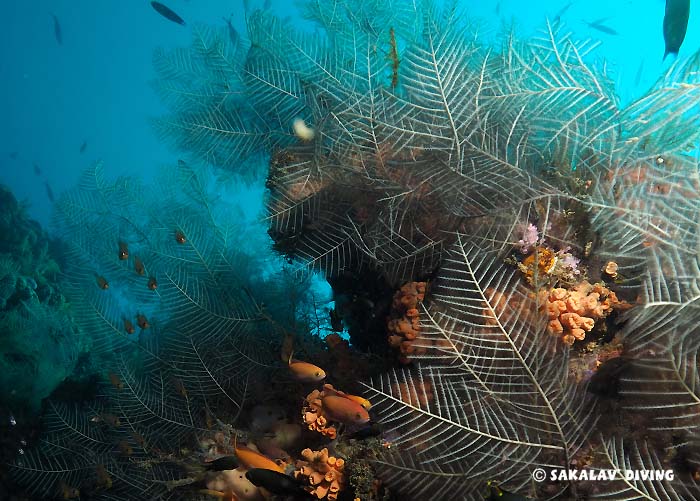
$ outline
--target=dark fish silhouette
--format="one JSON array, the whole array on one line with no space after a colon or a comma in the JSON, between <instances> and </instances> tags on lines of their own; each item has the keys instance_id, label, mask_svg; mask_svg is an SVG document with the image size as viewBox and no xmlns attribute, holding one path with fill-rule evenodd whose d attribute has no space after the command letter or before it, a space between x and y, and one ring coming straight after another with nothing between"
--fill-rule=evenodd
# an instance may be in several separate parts
<instances>
[{"instance_id":1,"label":"dark fish silhouette","mask_svg":"<svg viewBox=\"0 0 700 501\"><path fill-rule=\"evenodd\" d=\"M184 20L172 10L166 6L159 2L155 1L151 1L152 7L160 14L167 19L184 26L186 24Z\"/></svg>"},{"instance_id":2,"label":"dark fish silhouette","mask_svg":"<svg viewBox=\"0 0 700 501\"><path fill-rule=\"evenodd\" d=\"M40 168L37 163L33 163L34 174L38 176L40 176L42 173Z\"/></svg>"},{"instance_id":3,"label":"dark fish silhouette","mask_svg":"<svg viewBox=\"0 0 700 501\"><path fill-rule=\"evenodd\" d=\"M9 155L9 157L13 160L17 159L18 155L18 152L11 152Z\"/></svg>"},{"instance_id":4,"label":"dark fish silhouette","mask_svg":"<svg viewBox=\"0 0 700 501\"><path fill-rule=\"evenodd\" d=\"M611 35L618 35L619 33L615 30L603 24L602 23L609 18L603 18L590 22L584 21L589 27L598 31Z\"/></svg>"},{"instance_id":5,"label":"dark fish silhouette","mask_svg":"<svg viewBox=\"0 0 700 501\"><path fill-rule=\"evenodd\" d=\"M383 428L379 423L373 423L350 434L348 438L352 439L361 440L374 437L378 437L382 434Z\"/></svg>"},{"instance_id":6,"label":"dark fish silhouette","mask_svg":"<svg viewBox=\"0 0 700 501\"><path fill-rule=\"evenodd\" d=\"M226 23L227 23L228 33L229 39L232 45L235 47L237 46L239 40L239 36L237 31L233 25L232 24L231 19L232 15L228 18L229 19L223 18Z\"/></svg>"},{"instance_id":7,"label":"dark fish silhouette","mask_svg":"<svg viewBox=\"0 0 700 501\"><path fill-rule=\"evenodd\" d=\"M283 473L277 471L260 468L251 468L245 474L246 478L252 483L258 487L264 488L274 494L279 495L287 495L304 496L310 499L310 494L303 490L301 484L297 482L294 478Z\"/></svg>"},{"instance_id":8,"label":"dark fish silhouette","mask_svg":"<svg viewBox=\"0 0 700 501\"><path fill-rule=\"evenodd\" d=\"M62 46L62 32L61 28L60 23L56 15L52 13L51 15L52 15L54 22L54 32L55 38L58 44Z\"/></svg>"},{"instance_id":9,"label":"dark fish silhouette","mask_svg":"<svg viewBox=\"0 0 700 501\"><path fill-rule=\"evenodd\" d=\"M271 0L265 0L263 6L263 10L268 11L271 9Z\"/></svg>"},{"instance_id":10,"label":"dark fish silhouette","mask_svg":"<svg viewBox=\"0 0 700 501\"><path fill-rule=\"evenodd\" d=\"M670 54L677 55L686 35L687 27L689 16L690 0L666 0L665 15L663 21L663 32L665 43L665 50L663 60Z\"/></svg>"},{"instance_id":11,"label":"dark fish silhouette","mask_svg":"<svg viewBox=\"0 0 700 501\"><path fill-rule=\"evenodd\" d=\"M553 22L556 23L560 22L561 18L568 9L572 6L574 2L570 1L556 13L553 19Z\"/></svg>"},{"instance_id":12,"label":"dark fish silhouette","mask_svg":"<svg viewBox=\"0 0 700 501\"><path fill-rule=\"evenodd\" d=\"M48 182L45 182L46 193L48 198L51 203L55 203L55 199L54 194Z\"/></svg>"},{"instance_id":13,"label":"dark fish silhouette","mask_svg":"<svg viewBox=\"0 0 700 501\"><path fill-rule=\"evenodd\" d=\"M236 456L225 456L219 458L215 460L204 464L205 468L210 471L220 471L233 470L237 468L240 464Z\"/></svg>"},{"instance_id":14,"label":"dark fish silhouette","mask_svg":"<svg viewBox=\"0 0 700 501\"><path fill-rule=\"evenodd\" d=\"M87 147L87 142L85 141L84 140L80 148L80 152L81 154L85 152Z\"/></svg>"}]
</instances>

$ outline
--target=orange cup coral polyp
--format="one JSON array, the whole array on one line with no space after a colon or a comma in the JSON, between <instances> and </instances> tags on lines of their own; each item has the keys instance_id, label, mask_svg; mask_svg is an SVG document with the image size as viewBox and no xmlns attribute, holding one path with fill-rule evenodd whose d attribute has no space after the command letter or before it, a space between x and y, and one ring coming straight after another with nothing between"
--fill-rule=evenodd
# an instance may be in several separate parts
<instances>
[{"instance_id":1,"label":"orange cup coral polyp","mask_svg":"<svg viewBox=\"0 0 700 501\"><path fill-rule=\"evenodd\" d=\"M586 333L593 329L597 320L607 317L614 309L626 307L626 303L619 300L615 293L601 284L591 284L585 280L569 289L560 288L544 289L539 292L540 308L548 314L548 330L552 335L560 336L565 343L570 345L585 338Z\"/></svg>"},{"instance_id":2,"label":"orange cup coral polyp","mask_svg":"<svg viewBox=\"0 0 700 501\"><path fill-rule=\"evenodd\" d=\"M295 478L303 482L310 493L318 499L326 499L330 501L335 501L339 493L345 486L344 459L330 456L327 447L317 452L307 448L300 453L304 459L296 461L296 469L294 473Z\"/></svg>"},{"instance_id":3,"label":"orange cup coral polyp","mask_svg":"<svg viewBox=\"0 0 700 501\"><path fill-rule=\"evenodd\" d=\"M390 316L387 320L387 328L389 332L388 341L391 346L399 349L401 354L400 359L401 363L409 363L411 355L419 355L426 352L425 340L417 342L420 335L420 322L418 306L424 299L426 288L426 282L411 282L404 284L394 296Z\"/></svg>"}]
</instances>

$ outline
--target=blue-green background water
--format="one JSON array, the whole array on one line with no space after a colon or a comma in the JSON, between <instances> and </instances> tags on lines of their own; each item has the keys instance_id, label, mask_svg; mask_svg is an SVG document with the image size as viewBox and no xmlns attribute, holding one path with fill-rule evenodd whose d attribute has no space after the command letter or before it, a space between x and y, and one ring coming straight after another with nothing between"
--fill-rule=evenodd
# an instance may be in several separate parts
<instances>
[{"instance_id":1,"label":"blue-green background water","mask_svg":"<svg viewBox=\"0 0 700 501\"><path fill-rule=\"evenodd\" d=\"M3 4L3 28L0 33L0 114L3 118L0 136L0 182L8 185L18 198L30 201L30 214L45 225L50 220L51 206L42 180L47 180L56 195L76 184L79 174L96 159L104 159L108 174L135 174L147 178L163 164L172 163L179 155L155 137L148 119L164 113L164 108L149 84L155 75L152 66L152 52L157 46L170 48L189 45L192 24L201 23L223 24L222 18L231 15L235 27L244 33L244 6L242 0L173 0L167 3L189 23L184 27L164 19L145 1L42 0L27 2L5 0ZM461 6L484 26L480 32L484 38L497 39L502 27L514 24L521 35L527 36L542 28L546 17L554 18L561 9L571 4L561 17L576 38L600 40L601 46L595 51L596 57L605 58L614 77L623 104L642 94L668 66L670 57L662 64L664 47L662 27L664 0L576 1L545 0L524 2L518 0L480 1L461 0ZM688 32L679 57L693 53L700 45L700 10L692 4ZM269 5L282 18L289 16L303 23L293 2L274 0ZM601 20L620 34L613 36L592 29L581 21ZM54 39L52 12L59 17L63 33L63 45L59 46ZM244 204L254 215L260 199L260 190L254 190ZM33 163L41 167L42 177L34 175ZM83 141L87 141L87 150L81 156L79 149ZM263 4L250 0L252 9ZM15 161L8 155L18 152Z\"/></svg>"}]
</instances>

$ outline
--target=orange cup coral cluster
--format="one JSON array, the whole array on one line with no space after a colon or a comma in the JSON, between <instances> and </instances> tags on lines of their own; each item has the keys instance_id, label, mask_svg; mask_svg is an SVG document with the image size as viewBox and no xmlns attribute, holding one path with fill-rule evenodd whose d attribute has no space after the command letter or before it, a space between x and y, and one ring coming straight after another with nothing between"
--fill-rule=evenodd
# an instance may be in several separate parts
<instances>
[{"instance_id":1,"label":"orange cup coral cluster","mask_svg":"<svg viewBox=\"0 0 700 501\"><path fill-rule=\"evenodd\" d=\"M539 291L539 298L542 310L546 311L549 320L548 330L552 335L560 336L566 345L571 345L576 341L584 340L586 333L593 329L597 320L605 318L616 308L624 308L626 304L618 299L615 293L599 283L593 285L584 280L570 289L556 288Z\"/></svg>"},{"instance_id":2,"label":"orange cup coral cluster","mask_svg":"<svg viewBox=\"0 0 700 501\"><path fill-rule=\"evenodd\" d=\"M310 493L318 499L326 499L330 501L336 500L340 491L345 487L344 459L330 456L327 447L317 452L307 448L300 453L304 459L296 461L296 469L294 473L295 478L303 482Z\"/></svg>"},{"instance_id":3,"label":"orange cup coral cluster","mask_svg":"<svg viewBox=\"0 0 700 501\"><path fill-rule=\"evenodd\" d=\"M420 337L420 322L418 306L424 299L426 288L426 282L410 282L403 285L395 294L393 300L391 314L387 322L387 327L390 334L388 338L390 346L399 349L401 354L400 359L401 363L409 363L411 355L425 354L426 348L415 341Z\"/></svg>"}]
</instances>

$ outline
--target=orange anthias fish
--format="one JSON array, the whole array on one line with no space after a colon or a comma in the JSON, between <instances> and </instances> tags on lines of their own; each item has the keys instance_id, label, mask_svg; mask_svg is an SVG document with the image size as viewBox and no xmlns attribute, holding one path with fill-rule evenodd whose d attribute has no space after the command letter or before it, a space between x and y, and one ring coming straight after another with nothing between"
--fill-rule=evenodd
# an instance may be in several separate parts
<instances>
[{"instance_id":1,"label":"orange anthias fish","mask_svg":"<svg viewBox=\"0 0 700 501\"><path fill-rule=\"evenodd\" d=\"M128 259L129 255L128 247L126 243L121 241L118 243L119 249L118 255L119 259L120 260L124 260Z\"/></svg>"},{"instance_id":2,"label":"orange anthias fish","mask_svg":"<svg viewBox=\"0 0 700 501\"><path fill-rule=\"evenodd\" d=\"M288 368L293 377L297 380L303 382L318 382L323 380L326 376L325 371L316 365L310 363L297 360L290 358L288 362Z\"/></svg>"},{"instance_id":3,"label":"orange anthias fish","mask_svg":"<svg viewBox=\"0 0 700 501\"><path fill-rule=\"evenodd\" d=\"M109 288L109 284L106 279L102 276L97 276L96 279L97 284L99 288L103 290L107 290Z\"/></svg>"},{"instance_id":4,"label":"orange anthias fish","mask_svg":"<svg viewBox=\"0 0 700 501\"><path fill-rule=\"evenodd\" d=\"M346 398L356 402L361 405L364 409L368 410L371 409L372 405L370 401L360 396L348 394L338 390L334 388L329 384L325 384L322 390L328 394L332 394Z\"/></svg>"},{"instance_id":5,"label":"orange anthias fish","mask_svg":"<svg viewBox=\"0 0 700 501\"><path fill-rule=\"evenodd\" d=\"M137 322L137 324L140 328L144 330L149 328L150 326L150 322L149 324L148 320L145 315L141 314L138 314L136 318Z\"/></svg>"},{"instance_id":6,"label":"orange anthias fish","mask_svg":"<svg viewBox=\"0 0 700 501\"><path fill-rule=\"evenodd\" d=\"M239 461L248 468L262 468L284 473L284 468L269 458L245 446L237 446L234 438L234 448L235 454Z\"/></svg>"},{"instance_id":7,"label":"orange anthias fish","mask_svg":"<svg viewBox=\"0 0 700 501\"><path fill-rule=\"evenodd\" d=\"M323 408L332 419L345 424L357 424L355 425L366 424L370 419L367 410L357 402L342 396L336 395L327 395L322 398L322 404Z\"/></svg>"},{"instance_id":8,"label":"orange anthias fish","mask_svg":"<svg viewBox=\"0 0 700 501\"><path fill-rule=\"evenodd\" d=\"M139 257L135 257L134 262L134 268L137 274L141 276L145 275L145 268L143 263Z\"/></svg>"},{"instance_id":9,"label":"orange anthias fish","mask_svg":"<svg viewBox=\"0 0 700 501\"><path fill-rule=\"evenodd\" d=\"M109 372L108 376L111 384L115 388L120 391L123 390L124 386L123 382L121 380L118 375L112 372Z\"/></svg>"},{"instance_id":10,"label":"orange anthias fish","mask_svg":"<svg viewBox=\"0 0 700 501\"><path fill-rule=\"evenodd\" d=\"M80 497L80 492L77 488L70 486L61 480L58 487L59 493L60 498L67 500L72 499L76 499Z\"/></svg>"},{"instance_id":11,"label":"orange anthias fish","mask_svg":"<svg viewBox=\"0 0 700 501\"><path fill-rule=\"evenodd\" d=\"M366 399L360 396L346 394L345 397L356 402L362 406L365 410L370 410L372 406L372 405L369 400Z\"/></svg>"},{"instance_id":12,"label":"orange anthias fish","mask_svg":"<svg viewBox=\"0 0 700 501\"><path fill-rule=\"evenodd\" d=\"M148 281L147 287L151 290L156 290L158 286L157 282L155 277L151 276Z\"/></svg>"},{"instance_id":13,"label":"orange anthias fish","mask_svg":"<svg viewBox=\"0 0 700 501\"><path fill-rule=\"evenodd\" d=\"M133 323L129 320L125 318L124 321L124 326L125 330L128 334L132 334L136 331L135 330Z\"/></svg>"}]
</instances>

